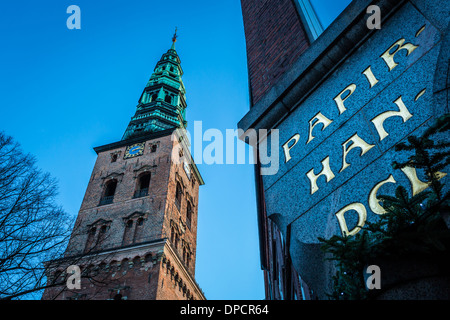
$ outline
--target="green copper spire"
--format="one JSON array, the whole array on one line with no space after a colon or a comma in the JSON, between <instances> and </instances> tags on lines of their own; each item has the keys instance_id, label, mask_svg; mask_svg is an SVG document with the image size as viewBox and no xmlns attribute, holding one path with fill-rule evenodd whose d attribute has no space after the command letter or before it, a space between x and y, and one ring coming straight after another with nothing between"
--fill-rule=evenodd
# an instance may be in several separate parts
<instances>
[{"instance_id":1,"label":"green copper spire","mask_svg":"<svg viewBox=\"0 0 450 320\"><path fill-rule=\"evenodd\" d=\"M135 115L131 119L122 139L125 140L136 136L159 131L186 126L185 113L186 105L185 88L182 79L183 71L181 67L181 62L175 49L175 43L177 39L177 29L175 29L175 33L172 39L172 47L164 54L156 65L152 74L138 102Z\"/></svg>"}]
</instances>

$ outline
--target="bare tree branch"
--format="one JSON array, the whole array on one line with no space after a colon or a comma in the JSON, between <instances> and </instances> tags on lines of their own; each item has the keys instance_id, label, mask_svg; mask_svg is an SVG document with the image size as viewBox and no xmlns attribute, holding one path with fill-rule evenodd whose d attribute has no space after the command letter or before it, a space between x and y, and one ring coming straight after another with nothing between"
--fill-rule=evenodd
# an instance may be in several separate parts
<instances>
[{"instance_id":1,"label":"bare tree branch","mask_svg":"<svg viewBox=\"0 0 450 320\"><path fill-rule=\"evenodd\" d=\"M62 257L70 235L74 219L67 214L55 201L57 193L57 183L49 174L41 172L35 165L36 161L31 155L23 153L18 143L14 142L12 138L0 132L0 299L9 298L17 298L41 290L46 287L45 266L42 262Z\"/></svg>"}]
</instances>

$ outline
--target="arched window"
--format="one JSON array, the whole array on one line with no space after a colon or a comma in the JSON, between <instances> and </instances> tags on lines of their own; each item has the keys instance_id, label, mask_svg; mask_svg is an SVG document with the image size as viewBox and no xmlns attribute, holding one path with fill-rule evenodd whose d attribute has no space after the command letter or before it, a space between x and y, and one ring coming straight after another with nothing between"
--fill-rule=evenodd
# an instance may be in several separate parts
<instances>
[{"instance_id":1,"label":"arched window","mask_svg":"<svg viewBox=\"0 0 450 320\"><path fill-rule=\"evenodd\" d=\"M181 203L182 197L182 188L179 182L177 182L176 186L175 203L178 209L180 210Z\"/></svg>"},{"instance_id":2,"label":"arched window","mask_svg":"<svg viewBox=\"0 0 450 320\"><path fill-rule=\"evenodd\" d=\"M98 250L106 238L106 234L108 229L108 224L105 224L101 226L92 226L89 230L84 252L88 252L91 250Z\"/></svg>"},{"instance_id":3,"label":"arched window","mask_svg":"<svg viewBox=\"0 0 450 320\"><path fill-rule=\"evenodd\" d=\"M88 252L93 246L95 239L96 231L97 231L96 227L92 227L89 229L88 236L85 247L85 252Z\"/></svg>"},{"instance_id":4,"label":"arched window","mask_svg":"<svg viewBox=\"0 0 450 320\"><path fill-rule=\"evenodd\" d=\"M143 173L138 177L137 182L136 190L134 196L136 198L143 197L148 195L150 180L151 176L150 172L147 172Z\"/></svg>"},{"instance_id":5,"label":"arched window","mask_svg":"<svg viewBox=\"0 0 450 320\"><path fill-rule=\"evenodd\" d=\"M113 180L110 180L106 183L103 196L100 201L100 205L102 205L109 204L113 202L113 200L117 185L117 180L115 179L111 179Z\"/></svg>"},{"instance_id":6,"label":"arched window","mask_svg":"<svg viewBox=\"0 0 450 320\"><path fill-rule=\"evenodd\" d=\"M192 206L189 200L187 203L186 220L186 224L189 229L191 229L192 210Z\"/></svg>"},{"instance_id":7,"label":"arched window","mask_svg":"<svg viewBox=\"0 0 450 320\"><path fill-rule=\"evenodd\" d=\"M132 228L133 224L133 220L128 220L127 223L126 227L127 225L127 228Z\"/></svg>"},{"instance_id":8,"label":"arched window","mask_svg":"<svg viewBox=\"0 0 450 320\"><path fill-rule=\"evenodd\" d=\"M142 241L143 239L143 228L144 220L142 217L137 220L135 230L134 236L133 243L137 243Z\"/></svg>"},{"instance_id":9,"label":"arched window","mask_svg":"<svg viewBox=\"0 0 450 320\"><path fill-rule=\"evenodd\" d=\"M103 225L100 229L99 231L98 242L98 243L96 244L101 245L106 237L107 226L105 225Z\"/></svg>"},{"instance_id":10,"label":"arched window","mask_svg":"<svg viewBox=\"0 0 450 320\"><path fill-rule=\"evenodd\" d=\"M126 222L123 238L123 242L122 243L123 245L127 245L132 243L134 237L133 224L133 220L131 219Z\"/></svg>"},{"instance_id":11,"label":"arched window","mask_svg":"<svg viewBox=\"0 0 450 320\"><path fill-rule=\"evenodd\" d=\"M166 94L164 101L167 103L171 104L172 102L172 96L168 94Z\"/></svg>"},{"instance_id":12,"label":"arched window","mask_svg":"<svg viewBox=\"0 0 450 320\"><path fill-rule=\"evenodd\" d=\"M150 253L146 255L145 256L145 262L149 262L152 261L152 254Z\"/></svg>"},{"instance_id":13,"label":"arched window","mask_svg":"<svg viewBox=\"0 0 450 320\"><path fill-rule=\"evenodd\" d=\"M156 100L158 96L157 92L156 94L155 92L151 97L151 101L156 101Z\"/></svg>"},{"instance_id":14,"label":"arched window","mask_svg":"<svg viewBox=\"0 0 450 320\"><path fill-rule=\"evenodd\" d=\"M127 258L126 258L122 260L121 263L121 270L123 271L127 271L130 267L129 259Z\"/></svg>"},{"instance_id":15,"label":"arched window","mask_svg":"<svg viewBox=\"0 0 450 320\"><path fill-rule=\"evenodd\" d=\"M109 181L106 186L105 191L105 196L114 196L117 184L117 180L114 179L114 180Z\"/></svg>"}]
</instances>

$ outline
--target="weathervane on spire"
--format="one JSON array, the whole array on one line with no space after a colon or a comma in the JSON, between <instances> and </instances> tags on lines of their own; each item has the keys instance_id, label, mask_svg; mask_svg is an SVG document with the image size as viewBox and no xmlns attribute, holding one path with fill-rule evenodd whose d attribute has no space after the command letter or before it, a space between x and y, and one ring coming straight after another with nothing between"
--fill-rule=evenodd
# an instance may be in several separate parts
<instances>
[{"instance_id":1,"label":"weathervane on spire","mask_svg":"<svg viewBox=\"0 0 450 320\"><path fill-rule=\"evenodd\" d=\"M175 27L175 32L172 39L172 40L174 44L177 40L177 27Z\"/></svg>"},{"instance_id":2,"label":"weathervane on spire","mask_svg":"<svg viewBox=\"0 0 450 320\"><path fill-rule=\"evenodd\" d=\"M173 50L175 50L175 43L177 40L177 36L178 38L177 33L177 27L175 27L175 32L172 39L173 42L171 48Z\"/></svg>"}]
</instances>

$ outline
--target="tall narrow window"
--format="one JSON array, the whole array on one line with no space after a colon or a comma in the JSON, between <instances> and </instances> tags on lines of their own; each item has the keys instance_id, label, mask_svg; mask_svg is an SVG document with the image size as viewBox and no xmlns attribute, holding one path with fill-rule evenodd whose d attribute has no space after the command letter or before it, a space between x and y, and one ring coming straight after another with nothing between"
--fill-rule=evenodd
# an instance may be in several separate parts
<instances>
[{"instance_id":1,"label":"tall narrow window","mask_svg":"<svg viewBox=\"0 0 450 320\"><path fill-rule=\"evenodd\" d=\"M192 210L192 206L190 202L188 200L187 204L186 219L186 224L189 229L191 229Z\"/></svg>"},{"instance_id":2,"label":"tall narrow window","mask_svg":"<svg viewBox=\"0 0 450 320\"><path fill-rule=\"evenodd\" d=\"M109 204L113 202L113 200L117 185L117 181L116 179L112 179L106 183L103 196L100 201L100 205L102 205Z\"/></svg>"},{"instance_id":3,"label":"tall narrow window","mask_svg":"<svg viewBox=\"0 0 450 320\"><path fill-rule=\"evenodd\" d=\"M182 190L181 186L179 182L177 182L176 186L175 203L178 209L180 210L181 203L182 197Z\"/></svg>"},{"instance_id":4,"label":"tall narrow window","mask_svg":"<svg viewBox=\"0 0 450 320\"><path fill-rule=\"evenodd\" d=\"M171 229L171 242L174 243L175 232L173 226Z\"/></svg>"},{"instance_id":5,"label":"tall narrow window","mask_svg":"<svg viewBox=\"0 0 450 320\"><path fill-rule=\"evenodd\" d=\"M177 249L179 240L179 236L177 231L172 227L171 230L171 241L174 247Z\"/></svg>"},{"instance_id":6,"label":"tall narrow window","mask_svg":"<svg viewBox=\"0 0 450 320\"><path fill-rule=\"evenodd\" d=\"M143 235L143 226L144 220L142 217L138 219L136 224L134 236L133 243L137 243L142 241Z\"/></svg>"},{"instance_id":7,"label":"tall narrow window","mask_svg":"<svg viewBox=\"0 0 450 320\"><path fill-rule=\"evenodd\" d=\"M136 198L143 197L148 195L150 180L151 176L150 172L147 172L142 174L138 177L136 189L134 196Z\"/></svg>"},{"instance_id":8,"label":"tall narrow window","mask_svg":"<svg viewBox=\"0 0 450 320\"><path fill-rule=\"evenodd\" d=\"M132 221L131 219L127 221L125 227L123 239L123 245L131 244L133 240L134 236L133 227L133 219Z\"/></svg>"},{"instance_id":9,"label":"tall narrow window","mask_svg":"<svg viewBox=\"0 0 450 320\"><path fill-rule=\"evenodd\" d=\"M166 94L164 101L167 103L171 104L172 102L172 97L168 94Z\"/></svg>"}]
</instances>

